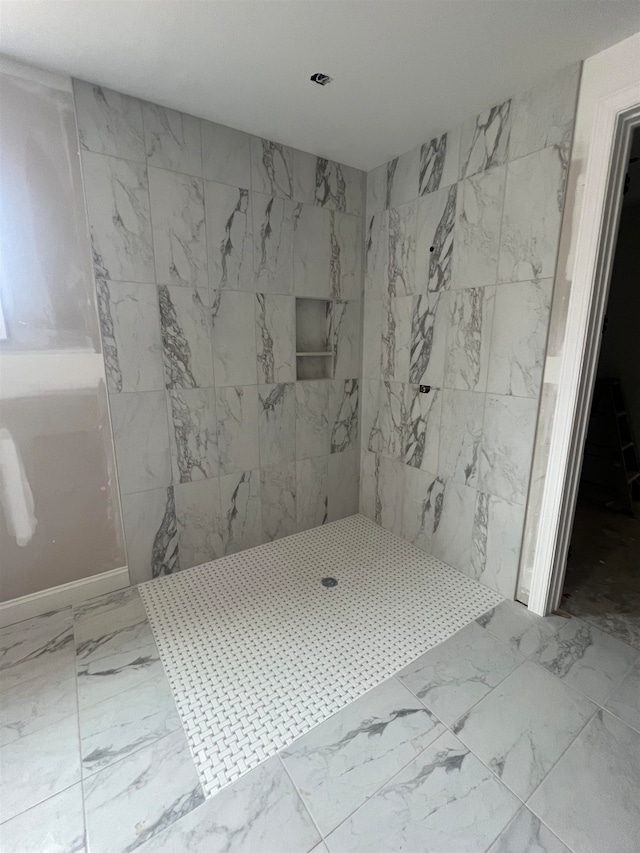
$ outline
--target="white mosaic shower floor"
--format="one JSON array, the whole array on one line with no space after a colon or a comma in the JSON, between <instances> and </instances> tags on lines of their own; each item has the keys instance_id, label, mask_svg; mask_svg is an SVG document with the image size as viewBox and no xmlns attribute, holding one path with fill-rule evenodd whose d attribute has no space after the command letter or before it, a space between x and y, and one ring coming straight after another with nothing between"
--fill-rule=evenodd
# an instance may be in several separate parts
<instances>
[{"instance_id":1,"label":"white mosaic shower floor","mask_svg":"<svg viewBox=\"0 0 640 853\"><path fill-rule=\"evenodd\" d=\"M139 588L205 791L210 796L501 601L501 596L358 515L149 582ZM330 589L321 585L322 577L336 577L338 585Z\"/></svg>"}]
</instances>

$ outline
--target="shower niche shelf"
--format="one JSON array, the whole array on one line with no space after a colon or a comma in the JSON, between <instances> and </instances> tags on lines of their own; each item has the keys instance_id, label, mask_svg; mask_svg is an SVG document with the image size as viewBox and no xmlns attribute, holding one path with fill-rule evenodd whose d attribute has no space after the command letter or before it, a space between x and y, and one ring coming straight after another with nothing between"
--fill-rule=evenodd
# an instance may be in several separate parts
<instances>
[{"instance_id":1,"label":"shower niche shelf","mask_svg":"<svg viewBox=\"0 0 640 853\"><path fill-rule=\"evenodd\" d=\"M296 376L297 380L322 379L329 379L333 377L333 351L330 345L333 305L331 300L312 298L296 298Z\"/></svg>"}]
</instances>

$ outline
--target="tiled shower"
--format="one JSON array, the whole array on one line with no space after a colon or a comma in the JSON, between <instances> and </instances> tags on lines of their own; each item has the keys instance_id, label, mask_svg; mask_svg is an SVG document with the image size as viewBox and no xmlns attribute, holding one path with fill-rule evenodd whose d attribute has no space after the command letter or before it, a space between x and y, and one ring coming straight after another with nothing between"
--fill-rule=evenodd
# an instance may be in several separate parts
<instances>
[{"instance_id":1,"label":"tiled shower","mask_svg":"<svg viewBox=\"0 0 640 853\"><path fill-rule=\"evenodd\" d=\"M277 144L76 80L74 91L130 576L133 583L186 568L357 512L359 453L358 428L362 286L362 239L363 173ZM327 307L323 346L331 351L332 372L327 378L295 381L307 359L296 355L296 296Z\"/></svg>"}]
</instances>

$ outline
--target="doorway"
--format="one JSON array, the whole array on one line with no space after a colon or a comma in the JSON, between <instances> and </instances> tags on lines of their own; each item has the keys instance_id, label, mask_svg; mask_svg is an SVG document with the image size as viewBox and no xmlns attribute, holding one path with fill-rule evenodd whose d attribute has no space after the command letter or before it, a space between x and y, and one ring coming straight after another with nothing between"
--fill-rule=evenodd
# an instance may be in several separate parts
<instances>
[{"instance_id":1,"label":"doorway","mask_svg":"<svg viewBox=\"0 0 640 853\"><path fill-rule=\"evenodd\" d=\"M640 318L640 128L634 128L622 191L622 204L608 296L602 328L594 391L588 421L561 603L561 608L640 649L640 363L638 323Z\"/></svg>"}]
</instances>

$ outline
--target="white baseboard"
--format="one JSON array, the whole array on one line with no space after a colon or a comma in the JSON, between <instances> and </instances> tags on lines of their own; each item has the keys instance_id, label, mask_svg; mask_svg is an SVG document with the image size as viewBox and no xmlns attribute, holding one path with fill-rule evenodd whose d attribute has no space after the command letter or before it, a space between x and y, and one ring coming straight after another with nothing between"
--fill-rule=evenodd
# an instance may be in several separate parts
<instances>
[{"instance_id":1,"label":"white baseboard","mask_svg":"<svg viewBox=\"0 0 640 853\"><path fill-rule=\"evenodd\" d=\"M129 586L128 566L119 568L41 591L15 599L0 603L0 628L71 605L76 604L93 597Z\"/></svg>"}]
</instances>

